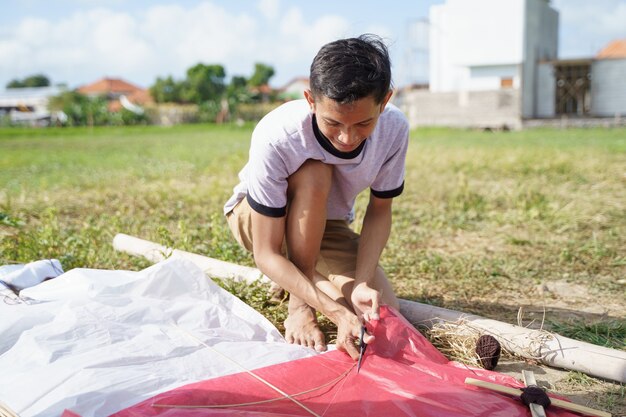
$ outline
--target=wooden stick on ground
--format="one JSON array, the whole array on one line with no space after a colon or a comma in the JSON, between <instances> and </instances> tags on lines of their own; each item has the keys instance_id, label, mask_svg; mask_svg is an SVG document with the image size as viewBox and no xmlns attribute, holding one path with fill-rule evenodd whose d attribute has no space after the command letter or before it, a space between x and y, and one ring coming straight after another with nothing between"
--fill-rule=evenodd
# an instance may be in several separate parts
<instances>
[{"instance_id":1,"label":"wooden stick on ground","mask_svg":"<svg viewBox=\"0 0 626 417\"><path fill-rule=\"evenodd\" d=\"M530 403L529 406L532 416L533 417L547 417L545 411L544 407L539 404ZM537 386L534 374L532 371L523 370L522 373L525 385L527 386Z\"/></svg>"},{"instance_id":2,"label":"wooden stick on ground","mask_svg":"<svg viewBox=\"0 0 626 417\"><path fill-rule=\"evenodd\" d=\"M573 403L550 397L551 405L572 411L587 415L601 417L611 417L610 413ZM467 384L518 397L522 394L522 390L486 381L466 377L465 382Z\"/></svg>"},{"instance_id":3,"label":"wooden stick on ground","mask_svg":"<svg viewBox=\"0 0 626 417\"><path fill-rule=\"evenodd\" d=\"M19 417L18 414L8 407L7 405L0 401L0 417Z\"/></svg>"}]
</instances>

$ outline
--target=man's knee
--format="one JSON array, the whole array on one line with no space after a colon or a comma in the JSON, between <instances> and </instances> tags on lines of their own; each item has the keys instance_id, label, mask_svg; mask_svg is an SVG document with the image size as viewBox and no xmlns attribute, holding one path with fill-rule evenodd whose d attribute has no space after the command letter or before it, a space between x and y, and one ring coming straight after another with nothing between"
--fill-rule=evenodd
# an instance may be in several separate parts
<instances>
[{"instance_id":1,"label":"man's knee","mask_svg":"<svg viewBox=\"0 0 626 417\"><path fill-rule=\"evenodd\" d=\"M288 192L290 199L298 197L306 196L316 200L321 199L326 200L329 192L332 180L333 167L320 161L314 160L307 160L297 171L288 178Z\"/></svg>"}]
</instances>

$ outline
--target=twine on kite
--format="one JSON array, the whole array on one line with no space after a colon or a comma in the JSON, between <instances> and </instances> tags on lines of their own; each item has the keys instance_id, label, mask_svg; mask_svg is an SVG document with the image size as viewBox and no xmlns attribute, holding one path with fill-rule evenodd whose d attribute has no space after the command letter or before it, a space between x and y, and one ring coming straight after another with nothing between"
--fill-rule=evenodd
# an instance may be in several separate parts
<instances>
[{"instance_id":1,"label":"twine on kite","mask_svg":"<svg viewBox=\"0 0 626 417\"><path fill-rule=\"evenodd\" d=\"M206 408L228 408L248 406L257 405L275 402L284 400L286 397L278 397L269 399L250 402L227 404L201 405L186 405L164 404L152 404L153 407L166 408L179 408L183 409ZM289 395L293 397L301 396L309 393L317 391L328 386L334 385L346 377L354 368L357 364L353 364L350 368L336 378L326 383L308 390L292 394ZM334 401L331 401L325 411L320 415L323 416Z\"/></svg>"},{"instance_id":2,"label":"twine on kite","mask_svg":"<svg viewBox=\"0 0 626 417\"><path fill-rule=\"evenodd\" d=\"M331 402L322 415L318 414L299 401L294 397L303 395L326 387L335 384L344 378L355 368L356 364L354 364L346 371L333 380L314 388L294 394L289 394L257 375L225 354L207 344L188 331L173 323L174 327L200 344L218 354L232 363L248 374L264 384L281 395L281 397L253 402L235 404L217 405L186 405L164 404L152 404L153 407L168 408L229 408L243 406L255 405L288 399L312 415L318 417L322 417L326 412L330 406Z\"/></svg>"}]
</instances>

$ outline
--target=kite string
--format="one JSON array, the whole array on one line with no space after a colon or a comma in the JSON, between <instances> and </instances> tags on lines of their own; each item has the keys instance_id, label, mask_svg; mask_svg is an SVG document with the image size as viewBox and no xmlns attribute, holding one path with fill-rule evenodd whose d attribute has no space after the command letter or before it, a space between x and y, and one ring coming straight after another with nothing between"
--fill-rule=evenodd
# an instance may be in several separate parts
<instances>
[{"instance_id":1,"label":"kite string","mask_svg":"<svg viewBox=\"0 0 626 417\"><path fill-rule=\"evenodd\" d=\"M347 380L347 379L348 378L344 379L339 387L335 392L335 393L329 402L326 408L322 413L321 416L323 417L334 403L337 396L342 390L344 385ZM353 370L356 365L356 362L353 366L348 369L344 375L347 376L348 373Z\"/></svg>"},{"instance_id":2,"label":"kite string","mask_svg":"<svg viewBox=\"0 0 626 417\"><path fill-rule=\"evenodd\" d=\"M187 405L165 404L152 404L153 407L166 408L179 408L183 409L206 408L227 408L247 406L263 404L284 400L284 397L277 397L279 398L274 398L252 402L227 404L201 405ZM339 382L342 378L345 384L345 378L354 368L357 364L353 364L350 368L336 378L319 386L290 395L293 397L304 395L321 389ZM322 415L324 415L334 400L337 394L337 392L331 401L331 402Z\"/></svg>"},{"instance_id":3,"label":"kite string","mask_svg":"<svg viewBox=\"0 0 626 417\"><path fill-rule=\"evenodd\" d=\"M274 385L255 374L251 371L228 356L224 354L218 350L210 346L186 330L175 324L173 324L174 327L205 347L215 352L232 363L236 366L240 368L251 376L269 387L280 394L285 398L290 400L312 415L316 417L322 417L293 397Z\"/></svg>"}]
</instances>

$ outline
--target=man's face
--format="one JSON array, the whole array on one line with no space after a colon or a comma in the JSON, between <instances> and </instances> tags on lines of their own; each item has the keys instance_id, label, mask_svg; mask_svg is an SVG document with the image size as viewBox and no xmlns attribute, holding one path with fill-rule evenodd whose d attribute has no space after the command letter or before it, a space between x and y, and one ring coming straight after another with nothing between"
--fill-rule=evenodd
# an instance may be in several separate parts
<instances>
[{"instance_id":1,"label":"man's face","mask_svg":"<svg viewBox=\"0 0 626 417\"><path fill-rule=\"evenodd\" d=\"M342 152L349 152L357 148L362 142L368 138L373 131L380 115L391 96L391 91L381 103L377 103L373 97L369 96L348 104L340 104L333 100L323 96L314 99L311 92L307 90L305 96L316 116L318 127L336 149Z\"/></svg>"}]
</instances>

